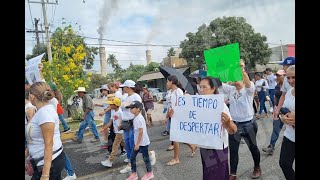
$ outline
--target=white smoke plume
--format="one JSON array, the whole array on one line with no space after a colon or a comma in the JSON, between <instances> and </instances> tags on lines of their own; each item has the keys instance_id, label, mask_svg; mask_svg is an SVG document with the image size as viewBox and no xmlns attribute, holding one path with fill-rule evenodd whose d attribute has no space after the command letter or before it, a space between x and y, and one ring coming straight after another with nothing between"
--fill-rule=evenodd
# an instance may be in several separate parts
<instances>
[{"instance_id":1,"label":"white smoke plume","mask_svg":"<svg viewBox=\"0 0 320 180\"><path fill-rule=\"evenodd\" d=\"M99 34L99 42L100 46L102 44L102 40L104 36L104 31L105 33L106 28L111 16L112 16L112 13L117 10L118 6L118 0L104 0L104 2L102 8L100 10L99 22L99 26L97 30L97 31Z\"/></svg>"}]
</instances>

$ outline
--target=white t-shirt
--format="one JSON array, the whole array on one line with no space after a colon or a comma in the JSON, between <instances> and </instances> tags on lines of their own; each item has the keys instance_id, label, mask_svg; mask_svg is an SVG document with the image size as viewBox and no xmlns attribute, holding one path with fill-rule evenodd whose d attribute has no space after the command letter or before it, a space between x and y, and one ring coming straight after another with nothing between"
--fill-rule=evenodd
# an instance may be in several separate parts
<instances>
[{"instance_id":1,"label":"white t-shirt","mask_svg":"<svg viewBox=\"0 0 320 180\"><path fill-rule=\"evenodd\" d=\"M284 77L283 84L281 88L281 91L285 93L291 88L292 88L288 82L287 79L287 77Z\"/></svg>"},{"instance_id":2,"label":"white t-shirt","mask_svg":"<svg viewBox=\"0 0 320 180\"><path fill-rule=\"evenodd\" d=\"M262 90L264 90L268 89L268 84L266 80L264 79L259 79L261 80L257 80L255 83L256 87L256 91L259 92ZM263 83L265 83L264 87L263 85L262 87Z\"/></svg>"},{"instance_id":3,"label":"white t-shirt","mask_svg":"<svg viewBox=\"0 0 320 180\"><path fill-rule=\"evenodd\" d=\"M121 108L123 112L123 119L121 120L126 121L134 119L134 114L131 113L129 108L126 108L126 106L130 105L133 101L137 101L142 102L141 96L136 93L135 93L130 96L128 96L122 101Z\"/></svg>"},{"instance_id":4,"label":"white t-shirt","mask_svg":"<svg viewBox=\"0 0 320 180\"><path fill-rule=\"evenodd\" d=\"M295 96L292 95L292 92L293 88L291 87L286 94L285 97L284 103L282 107L285 107L291 111L295 111ZM286 128L284 132L284 136L288 138L290 141L295 142L295 130L292 126L285 124L286 126Z\"/></svg>"},{"instance_id":5,"label":"white t-shirt","mask_svg":"<svg viewBox=\"0 0 320 180\"><path fill-rule=\"evenodd\" d=\"M229 142L228 141L228 133L226 129L224 127L223 134L223 140L224 148L228 147ZM224 104L224 108L223 113L224 111L227 115L228 114L229 117L231 117L229 109L225 103ZM213 148L205 146L200 146L201 148L212 149L213 149Z\"/></svg>"},{"instance_id":6,"label":"white t-shirt","mask_svg":"<svg viewBox=\"0 0 320 180\"><path fill-rule=\"evenodd\" d=\"M275 87L277 84L276 80L276 76L272 73L271 74L267 76L268 81L269 89L275 89Z\"/></svg>"},{"instance_id":7,"label":"white t-shirt","mask_svg":"<svg viewBox=\"0 0 320 180\"><path fill-rule=\"evenodd\" d=\"M177 106L177 102L178 100L177 96L183 95L183 91L179 88L175 89L177 90L172 90L172 89L168 91L166 98L167 103L168 102L167 106L168 104L168 111L170 108L171 110L173 106Z\"/></svg>"},{"instance_id":8,"label":"white t-shirt","mask_svg":"<svg viewBox=\"0 0 320 180\"><path fill-rule=\"evenodd\" d=\"M123 95L122 93L121 100L123 101L129 96L127 95L129 94L125 93Z\"/></svg>"},{"instance_id":9,"label":"white t-shirt","mask_svg":"<svg viewBox=\"0 0 320 180\"><path fill-rule=\"evenodd\" d=\"M250 88L243 87L239 93L236 89L236 87L228 85L224 83L222 83L222 88L224 93L228 94L230 106L230 113L233 121L239 122L243 122L247 121L252 120L254 115L253 104L253 100L255 88L253 82L250 82L251 85Z\"/></svg>"},{"instance_id":10,"label":"white t-shirt","mask_svg":"<svg viewBox=\"0 0 320 180\"><path fill-rule=\"evenodd\" d=\"M49 104L53 105L56 111L57 111L58 100L54 97L52 99L48 101L49 103Z\"/></svg>"},{"instance_id":11,"label":"white t-shirt","mask_svg":"<svg viewBox=\"0 0 320 180\"><path fill-rule=\"evenodd\" d=\"M44 147L45 149L44 141L40 125L45 124L43 123L51 122L55 123L54 133L53 138L53 146L52 150L54 151L60 148L62 145L61 138L60 140L59 121L58 115L56 112L56 108L55 108L51 105L47 105L42 107L41 107L35 114L27 126L27 131L28 145L30 156L34 158L39 158L44 156ZM52 160L53 160L62 152L62 148L61 150L52 155ZM44 161L45 160L42 160L37 164L38 166L43 165Z\"/></svg>"},{"instance_id":12,"label":"white t-shirt","mask_svg":"<svg viewBox=\"0 0 320 180\"><path fill-rule=\"evenodd\" d=\"M102 98L103 99L103 103L102 106L104 110L108 108L109 106L107 103L107 96L104 95Z\"/></svg>"},{"instance_id":13,"label":"white t-shirt","mask_svg":"<svg viewBox=\"0 0 320 180\"><path fill-rule=\"evenodd\" d=\"M118 99L122 100L122 95L123 97L121 90L119 90L115 92L115 97L120 98Z\"/></svg>"},{"instance_id":14,"label":"white t-shirt","mask_svg":"<svg viewBox=\"0 0 320 180\"><path fill-rule=\"evenodd\" d=\"M123 130L118 131L120 130L118 130L119 123L120 123L122 119L123 113L120 107L118 110L119 111L116 111L112 109L111 112L111 118L113 123L114 131L117 135L118 133L121 134L123 133Z\"/></svg>"},{"instance_id":15,"label":"white t-shirt","mask_svg":"<svg viewBox=\"0 0 320 180\"><path fill-rule=\"evenodd\" d=\"M143 129L143 133L142 138L139 145L142 146L146 146L150 144L149 135L148 137L146 125L144 117L143 117L140 112L140 114L139 115L135 117L133 121L134 135L134 141L136 145L138 139L139 133L139 129L141 128Z\"/></svg>"},{"instance_id":16,"label":"white t-shirt","mask_svg":"<svg viewBox=\"0 0 320 180\"><path fill-rule=\"evenodd\" d=\"M36 112L36 107L31 104L31 102L27 102L29 103L25 104L25 114L28 108L33 108ZM27 125L28 124L27 115L26 113L25 120L25 125Z\"/></svg>"}]
</instances>

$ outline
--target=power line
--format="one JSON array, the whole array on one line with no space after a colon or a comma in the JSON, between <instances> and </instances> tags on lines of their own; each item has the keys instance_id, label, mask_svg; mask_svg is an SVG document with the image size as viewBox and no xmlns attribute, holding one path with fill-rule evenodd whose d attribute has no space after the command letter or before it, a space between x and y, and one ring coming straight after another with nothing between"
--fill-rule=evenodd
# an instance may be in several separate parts
<instances>
[{"instance_id":1,"label":"power line","mask_svg":"<svg viewBox=\"0 0 320 180\"><path fill-rule=\"evenodd\" d=\"M32 15L30 5L29 0L28 1L29 10L31 21L34 27L34 25Z\"/></svg>"},{"instance_id":2,"label":"power line","mask_svg":"<svg viewBox=\"0 0 320 180\"><path fill-rule=\"evenodd\" d=\"M179 47L179 45L165 45L149 44L130 44L132 45L128 44L103 44L95 43L91 44L89 43L86 45L99 45L114 46L123 46L138 47L150 46L165 47Z\"/></svg>"}]
</instances>

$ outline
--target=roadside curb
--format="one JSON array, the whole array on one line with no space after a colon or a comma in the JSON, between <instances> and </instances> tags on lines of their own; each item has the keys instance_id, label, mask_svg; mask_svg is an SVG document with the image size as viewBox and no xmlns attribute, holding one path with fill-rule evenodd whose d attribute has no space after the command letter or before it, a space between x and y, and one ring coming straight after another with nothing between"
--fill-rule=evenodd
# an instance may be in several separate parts
<instances>
[{"instance_id":1,"label":"roadside curb","mask_svg":"<svg viewBox=\"0 0 320 180\"><path fill-rule=\"evenodd\" d=\"M77 134L78 130L78 129L76 130L72 130L71 132L66 134L66 133L61 134L61 140L63 143L67 142L71 142L73 137ZM151 127L146 127L149 128L160 126L163 126L164 122L164 120L159 120L161 121L155 121ZM88 137L93 135L92 132L91 132L89 127L86 127L86 128L83 135L84 137ZM99 127L100 129L103 125L103 121L101 124L97 125L98 133L99 131Z\"/></svg>"}]
</instances>

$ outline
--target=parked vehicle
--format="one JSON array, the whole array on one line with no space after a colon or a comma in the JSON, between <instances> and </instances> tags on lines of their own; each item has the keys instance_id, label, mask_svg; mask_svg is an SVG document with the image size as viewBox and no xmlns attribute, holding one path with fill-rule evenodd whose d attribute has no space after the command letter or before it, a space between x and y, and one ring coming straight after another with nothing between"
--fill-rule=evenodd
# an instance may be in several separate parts
<instances>
[{"instance_id":1,"label":"parked vehicle","mask_svg":"<svg viewBox=\"0 0 320 180\"><path fill-rule=\"evenodd\" d=\"M153 100L155 101L159 101L163 99L165 97L166 93L167 92L163 92L158 88L148 88L149 92L151 92L153 96Z\"/></svg>"}]
</instances>

